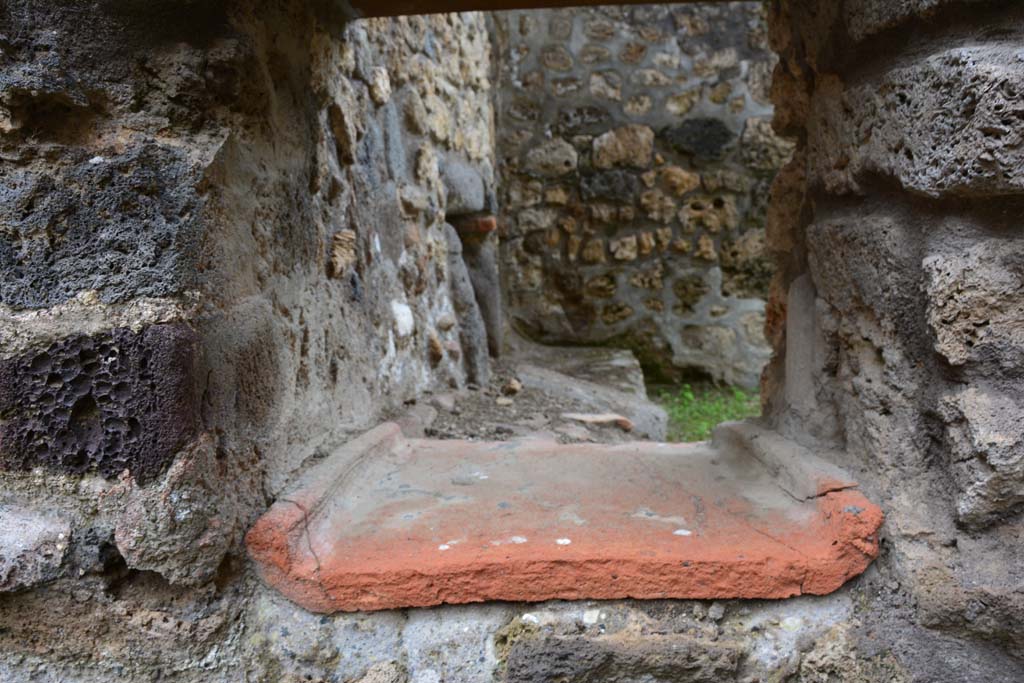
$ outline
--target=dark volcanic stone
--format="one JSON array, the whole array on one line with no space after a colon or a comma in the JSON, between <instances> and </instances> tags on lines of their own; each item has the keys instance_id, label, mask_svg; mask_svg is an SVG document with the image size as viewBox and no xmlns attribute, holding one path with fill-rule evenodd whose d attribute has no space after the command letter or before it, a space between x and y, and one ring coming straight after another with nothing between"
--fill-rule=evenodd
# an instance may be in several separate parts
<instances>
[{"instance_id":1,"label":"dark volcanic stone","mask_svg":"<svg viewBox=\"0 0 1024 683\"><path fill-rule=\"evenodd\" d=\"M157 324L137 333L123 328L93 336L76 336L62 339L44 350L0 362L0 468L19 471L41 466L71 474L94 472L111 479L127 469L143 484L164 470L176 453L198 432L199 416L194 374L197 335L186 324Z\"/></svg>"},{"instance_id":2,"label":"dark volcanic stone","mask_svg":"<svg viewBox=\"0 0 1024 683\"><path fill-rule=\"evenodd\" d=\"M202 202L194 186L200 181L183 152L148 143L111 158L90 160L81 152L77 163L57 177L17 169L0 175L0 303L17 308L48 307L68 300L84 289L96 289L105 302L121 302L136 296L163 296L177 293L193 282L200 235Z\"/></svg>"},{"instance_id":3,"label":"dark volcanic stone","mask_svg":"<svg viewBox=\"0 0 1024 683\"><path fill-rule=\"evenodd\" d=\"M680 636L648 636L633 640L578 636L528 638L515 642L508 655L505 682L512 683L558 682L563 683L716 683L733 679L738 667L739 653L736 647Z\"/></svg>"},{"instance_id":4,"label":"dark volcanic stone","mask_svg":"<svg viewBox=\"0 0 1024 683\"><path fill-rule=\"evenodd\" d=\"M685 120L680 125L662 130L660 135L670 147L679 153L709 159L720 158L726 147L733 142L736 136L722 120L710 118L693 118Z\"/></svg>"},{"instance_id":5,"label":"dark volcanic stone","mask_svg":"<svg viewBox=\"0 0 1024 683\"><path fill-rule=\"evenodd\" d=\"M611 120L611 116L606 109L594 106L579 106L560 110L558 114L558 130L565 134L574 134L585 131L593 132L608 126Z\"/></svg>"},{"instance_id":6,"label":"dark volcanic stone","mask_svg":"<svg viewBox=\"0 0 1024 683\"><path fill-rule=\"evenodd\" d=\"M632 203L640 190L640 181L634 174L621 170L611 170L583 176L581 180L581 188L583 199L588 200L598 198L623 203Z\"/></svg>"}]
</instances>

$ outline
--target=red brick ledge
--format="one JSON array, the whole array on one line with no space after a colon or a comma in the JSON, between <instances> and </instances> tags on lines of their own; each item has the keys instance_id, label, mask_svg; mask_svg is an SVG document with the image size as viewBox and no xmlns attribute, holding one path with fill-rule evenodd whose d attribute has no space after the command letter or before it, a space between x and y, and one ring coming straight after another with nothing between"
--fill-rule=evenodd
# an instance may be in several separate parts
<instances>
[{"instance_id":1,"label":"red brick ledge","mask_svg":"<svg viewBox=\"0 0 1024 683\"><path fill-rule=\"evenodd\" d=\"M780 487L746 455L717 450L706 445L637 443L617 446L567 446L544 442L479 443L404 439L395 425L385 424L351 443L308 473L292 492L278 500L247 534L248 549L264 581L298 604L314 612L373 610L499 600L534 601L553 599L678 598L696 599L773 598L830 593L864 570L877 555L882 512L844 479L811 500L800 500Z\"/></svg>"}]
</instances>

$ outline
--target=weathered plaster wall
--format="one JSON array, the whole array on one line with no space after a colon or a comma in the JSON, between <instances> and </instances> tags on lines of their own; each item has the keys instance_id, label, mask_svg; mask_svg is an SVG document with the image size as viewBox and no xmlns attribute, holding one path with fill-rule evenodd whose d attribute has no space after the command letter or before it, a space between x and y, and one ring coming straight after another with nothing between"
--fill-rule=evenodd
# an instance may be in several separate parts
<instances>
[{"instance_id":1,"label":"weathered plaster wall","mask_svg":"<svg viewBox=\"0 0 1024 683\"><path fill-rule=\"evenodd\" d=\"M508 315L513 325L535 339L556 343L606 343L634 349L650 373L668 377L694 371L723 381L755 386L769 353L761 328L772 263L764 252L764 215L770 181L792 149L770 129L769 75L776 60L768 48L762 3L744 3L586 8L513 12L494 14L498 97L498 155L501 177L502 254Z\"/></svg>"},{"instance_id":2,"label":"weathered plaster wall","mask_svg":"<svg viewBox=\"0 0 1024 683\"><path fill-rule=\"evenodd\" d=\"M470 364L486 358L486 340L461 325L476 307L463 264L448 253L459 246L445 213L481 211L494 204L488 32L479 13L339 24L306 3L240 3L5 3L0 10L0 178L0 587L12 593L0 596L0 653L20 673L0 672L3 680L24 680L36 656L49 657L52 676L155 681L168 666L192 677L219 664L247 601L241 534L303 463L430 387L462 387Z\"/></svg>"}]
</instances>

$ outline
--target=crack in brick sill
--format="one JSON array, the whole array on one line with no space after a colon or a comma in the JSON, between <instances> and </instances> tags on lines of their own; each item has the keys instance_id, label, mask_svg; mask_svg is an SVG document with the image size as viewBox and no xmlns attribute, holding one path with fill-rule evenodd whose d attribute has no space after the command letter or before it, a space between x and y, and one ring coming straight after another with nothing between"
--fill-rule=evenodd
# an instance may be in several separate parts
<instances>
[{"instance_id":1,"label":"crack in brick sill","mask_svg":"<svg viewBox=\"0 0 1024 683\"><path fill-rule=\"evenodd\" d=\"M315 575L315 585L325 599L331 599L330 595L324 588L321 573L321 562L313 546L309 526L309 511L302 505L296 501L282 497L279 500L293 505L299 509L302 514L303 536L308 550L315 562L314 577Z\"/></svg>"}]
</instances>

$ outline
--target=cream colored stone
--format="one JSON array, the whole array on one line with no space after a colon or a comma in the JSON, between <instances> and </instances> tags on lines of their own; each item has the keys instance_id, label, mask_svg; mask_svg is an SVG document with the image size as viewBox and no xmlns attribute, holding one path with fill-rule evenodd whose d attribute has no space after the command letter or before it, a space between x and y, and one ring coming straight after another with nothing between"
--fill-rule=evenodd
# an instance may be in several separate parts
<instances>
[{"instance_id":1,"label":"cream colored stone","mask_svg":"<svg viewBox=\"0 0 1024 683\"><path fill-rule=\"evenodd\" d=\"M670 77L661 71L654 69L639 69L633 73L632 81L636 84L643 87L664 87L669 85L673 82Z\"/></svg>"},{"instance_id":2,"label":"cream colored stone","mask_svg":"<svg viewBox=\"0 0 1024 683\"><path fill-rule=\"evenodd\" d=\"M585 263L590 264L598 264L606 262L605 245L603 240L599 238L592 238L586 242L580 255L581 260Z\"/></svg>"},{"instance_id":3,"label":"cream colored stone","mask_svg":"<svg viewBox=\"0 0 1024 683\"><path fill-rule=\"evenodd\" d=\"M701 178L699 174L684 169L678 166L667 166L660 169L659 173L661 178L672 192L674 194L680 197L700 187L701 183Z\"/></svg>"},{"instance_id":4,"label":"cream colored stone","mask_svg":"<svg viewBox=\"0 0 1024 683\"><path fill-rule=\"evenodd\" d=\"M665 108L668 113L674 116L683 116L689 113L693 108L700 97L700 90L694 89L680 94L670 96L666 100Z\"/></svg>"},{"instance_id":5,"label":"cream colored stone","mask_svg":"<svg viewBox=\"0 0 1024 683\"><path fill-rule=\"evenodd\" d=\"M654 189L643 192L640 199L640 204L647 216L653 220L663 223L669 223L676 217L677 207L673 199L658 189Z\"/></svg>"},{"instance_id":6,"label":"cream colored stone","mask_svg":"<svg viewBox=\"0 0 1024 683\"><path fill-rule=\"evenodd\" d=\"M566 188L559 186L549 188L544 191L544 201L550 204L563 205L567 204L569 199L569 194Z\"/></svg>"},{"instance_id":7,"label":"cream colored stone","mask_svg":"<svg viewBox=\"0 0 1024 683\"><path fill-rule=\"evenodd\" d=\"M376 104L381 105L385 104L391 97L391 84L387 69L379 66L372 68L370 76L370 93L371 97Z\"/></svg>"},{"instance_id":8,"label":"cream colored stone","mask_svg":"<svg viewBox=\"0 0 1024 683\"><path fill-rule=\"evenodd\" d=\"M638 243L636 235L631 235L611 241L609 245L613 256L616 260L623 261L635 261L638 255Z\"/></svg>"},{"instance_id":9,"label":"cream colored stone","mask_svg":"<svg viewBox=\"0 0 1024 683\"><path fill-rule=\"evenodd\" d=\"M620 101L622 97L622 85L621 78L616 72L596 72L591 74L589 82L589 87L590 91L593 96L614 101Z\"/></svg>"},{"instance_id":10,"label":"cream colored stone","mask_svg":"<svg viewBox=\"0 0 1024 683\"><path fill-rule=\"evenodd\" d=\"M593 140L593 165L600 169L607 169L617 166L628 166L636 168L645 168L651 164L653 151L654 133L650 127L636 124L631 124L606 132Z\"/></svg>"},{"instance_id":11,"label":"cream colored stone","mask_svg":"<svg viewBox=\"0 0 1024 683\"><path fill-rule=\"evenodd\" d=\"M695 253L695 257L712 262L717 261L718 257L714 242L708 235L701 235L698 240L697 245L697 249Z\"/></svg>"},{"instance_id":12,"label":"cream colored stone","mask_svg":"<svg viewBox=\"0 0 1024 683\"><path fill-rule=\"evenodd\" d=\"M650 255L654 250L656 243L655 233L651 232L643 232L638 235L638 246L640 254L644 256Z\"/></svg>"},{"instance_id":13,"label":"cream colored stone","mask_svg":"<svg viewBox=\"0 0 1024 683\"><path fill-rule=\"evenodd\" d=\"M648 113L651 109L653 102L651 96L641 94L630 97L623 105L623 109L628 116L642 116Z\"/></svg>"}]
</instances>

